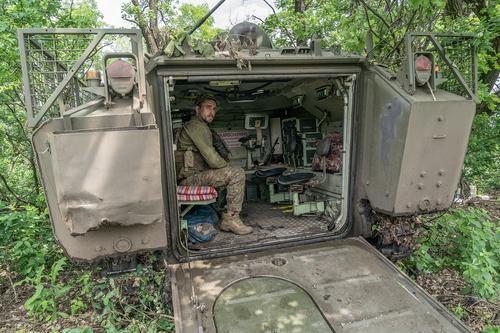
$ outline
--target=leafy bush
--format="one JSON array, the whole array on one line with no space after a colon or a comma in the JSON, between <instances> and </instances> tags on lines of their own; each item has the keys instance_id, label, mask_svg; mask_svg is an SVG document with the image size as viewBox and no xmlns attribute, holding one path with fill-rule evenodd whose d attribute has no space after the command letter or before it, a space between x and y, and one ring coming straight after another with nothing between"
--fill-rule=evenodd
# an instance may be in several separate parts
<instances>
[{"instance_id":1,"label":"leafy bush","mask_svg":"<svg viewBox=\"0 0 500 333\"><path fill-rule=\"evenodd\" d=\"M93 306L99 314L96 319L98 324L109 332L174 332L174 327L173 318L168 314L170 311L166 305L165 300L163 299L166 275L163 270L157 271L139 266L137 272L117 277L106 277L95 283L93 292L95 299Z\"/></svg>"},{"instance_id":2,"label":"leafy bush","mask_svg":"<svg viewBox=\"0 0 500 333\"><path fill-rule=\"evenodd\" d=\"M59 277L60 273L67 264L67 259L62 257L52 265L49 275L45 274L43 267L37 271L37 275L35 280L36 290L34 294L25 302L24 306L28 312L40 319L55 319L59 317L67 317L68 315L60 309L60 301L68 295L72 288L72 286L64 283Z\"/></svg>"},{"instance_id":3,"label":"leafy bush","mask_svg":"<svg viewBox=\"0 0 500 333\"><path fill-rule=\"evenodd\" d=\"M478 189L482 192L487 192L492 190L499 189L500 183L500 113L495 113L491 115L484 113L475 116L471 134L469 141L468 150L465 160L464 174L469 183L473 183L477 185Z\"/></svg>"},{"instance_id":4,"label":"leafy bush","mask_svg":"<svg viewBox=\"0 0 500 333\"><path fill-rule=\"evenodd\" d=\"M40 213L37 209L31 206L27 206L16 210L5 208L0 211L0 263L5 266L7 271L18 275L22 279L34 279L39 271L44 268L50 267L62 257L62 252L55 242L48 216L47 210Z\"/></svg>"},{"instance_id":5,"label":"leafy bush","mask_svg":"<svg viewBox=\"0 0 500 333\"><path fill-rule=\"evenodd\" d=\"M500 326L489 326L485 327L485 328L483 332L486 333L500 333Z\"/></svg>"},{"instance_id":6,"label":"leafy bush","mask_svg":"<svg viewBox=\"0 0 500 333\"><path fill-rule=\"evenodd\" d=\"M421 246L411 257L406 260L405 265L421 272L436 272L448 267L457 270L472 287L471 293L492 301L498 300L500 293L500 276L499 272L500 252L500 228L497 223L493 223L485 210L474 208L463 210L454 210L427 224L428 229L426 234L419 242Z\"/></svg>"},{"instance_id":7,"label":"leafy bush","mask_svg":"<svg viewBox=\"0 0 500 333\"><path fill-rule=\"evenodd\" d=\"M91 274L88 266L83 272L81 267L69 263L54 239L47 211L40 212L32 206L15 209L0 206L0 262L2 269L15 281L14 285L32 286L34 293L25 301L24 306L30 316L38 320L54 320L74 316L87 311L92 311L94 323L110 332L174 332L174 326L170 312L163 298L166 274L162 269L144 268L153 266L159 259L153 256L146 258L147 262L144 266L139 265L137 272L114 277L97 278ZM94 332L90 327L66 329L65 332L77 332L88 333ZM0 284L8 284L8 281L0 281Z\"/></svg>"}]
</instances>

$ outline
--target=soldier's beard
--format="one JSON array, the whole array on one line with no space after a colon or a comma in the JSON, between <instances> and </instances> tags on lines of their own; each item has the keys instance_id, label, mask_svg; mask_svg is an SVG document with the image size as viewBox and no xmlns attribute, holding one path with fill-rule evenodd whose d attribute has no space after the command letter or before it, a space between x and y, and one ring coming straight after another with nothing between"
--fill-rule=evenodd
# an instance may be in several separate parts
<instances>
[{"instance_id":1,"label":"soldier's beard","mask_svg":"<svg viewBox=\"0 0 500 333\"><path fill-rule=\"evenodd\" d=\"M198 114L198 116L200 119L208 124L210 124L214 119L214 117L212 116L206 115L204 116L200 114Z\"/></svg>"}]
</instances>

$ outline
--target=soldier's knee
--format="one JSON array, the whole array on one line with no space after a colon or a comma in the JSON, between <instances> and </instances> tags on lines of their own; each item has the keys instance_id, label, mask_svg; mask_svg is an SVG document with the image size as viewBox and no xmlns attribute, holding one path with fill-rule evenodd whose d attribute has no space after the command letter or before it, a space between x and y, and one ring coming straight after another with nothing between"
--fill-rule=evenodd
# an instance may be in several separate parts
<instances>
[{"instance_id":1,"label":"soldier's knee","mask_svg":"<svg viewBox=\"0 0 500 333\"><path fill-rule=\"evenodd\" d=\"M240 181L245 179L245 171L240 167L234 167L230 166L229 168L228 166L228 175L235 180L239 180Z\"/></svg>"},{"instance_id":2,"label":"soldier's knee","mask_svg":"<svg viewBox=\"0 0 500 333\"><path fill-rule=\"evenodd\" d=\"M238 177L240 179L245 179L245 170L244 172L243 168L239 167L235 167L236 177Z\"/></svg>"}]
</instances>

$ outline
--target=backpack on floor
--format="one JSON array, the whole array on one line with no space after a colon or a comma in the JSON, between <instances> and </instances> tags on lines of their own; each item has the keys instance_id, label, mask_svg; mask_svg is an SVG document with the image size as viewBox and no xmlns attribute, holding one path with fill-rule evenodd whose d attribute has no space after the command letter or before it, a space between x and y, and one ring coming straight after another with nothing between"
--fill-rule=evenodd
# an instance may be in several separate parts
<instances>
[{"instance_id":1,"label":"backpack on floor","mask_svg":"<svg viewBox=\"0 0 500 333\"><path fill-rule=\"evenodd\" d=\"M188 237L190 242L194 244L203 243L209 241L214 237L217 232L215 226L219 220L218 216L214 209L209 205L202 205L200 206L195 206L190 212L186 214L185 219L187 220L188 228Z\"/></svg>"}]
</instances>

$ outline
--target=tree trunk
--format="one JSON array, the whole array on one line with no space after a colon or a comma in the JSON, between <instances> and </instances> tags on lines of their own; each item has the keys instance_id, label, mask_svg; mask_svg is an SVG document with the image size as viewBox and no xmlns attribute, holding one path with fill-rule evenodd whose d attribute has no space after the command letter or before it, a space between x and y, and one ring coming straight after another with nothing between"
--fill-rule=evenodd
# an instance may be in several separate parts
<instances>
[{"instance_id":1,"label":"tree trunk","mask_svg":"<svg viewBox=\"0 0 500 333\"><path fill-rule=\"evenodd\" d=\"M149 5L149 10L147 11L140 5L139 0L131 0L132 4L137 7L141 9L140 14L136 15L141 17L135 17L134 23L136 23L140 29L145 39L147 51L152 54L157 54L160 50L158 41L156 40L157 36L155 36L155 28L159 33L158 24L158 8L156 0L149 0L148 7ZM148 15L150 11L152 15ZM153 5L153 8L150 6Z\"/></svg>"},{"instance_id":2,"label":"tree trunk","mask_svg":"<svg viewBox=\"0 0 500 333\"><path fill-rule=\"evenodd\" d=\"M306 8L305 0L295 0L295 12L297 13L301 13L305 12ZM296 41L296 45L301 46L302 46L305 44L306 40L297 38ZM307 29L305 22L303 24L303 31L306 31L306 27Z\"/></svg>"},{"instance_id":3,"label":"tree trunk","mask_svg":"<svg viewBox=\"0 0 500 333\"><path fill-rule=\"evenodd\" d=\"M306 8L305 1L303 0L295 0L295 12L304 12Z\"/></svg>"}]
</instances>

